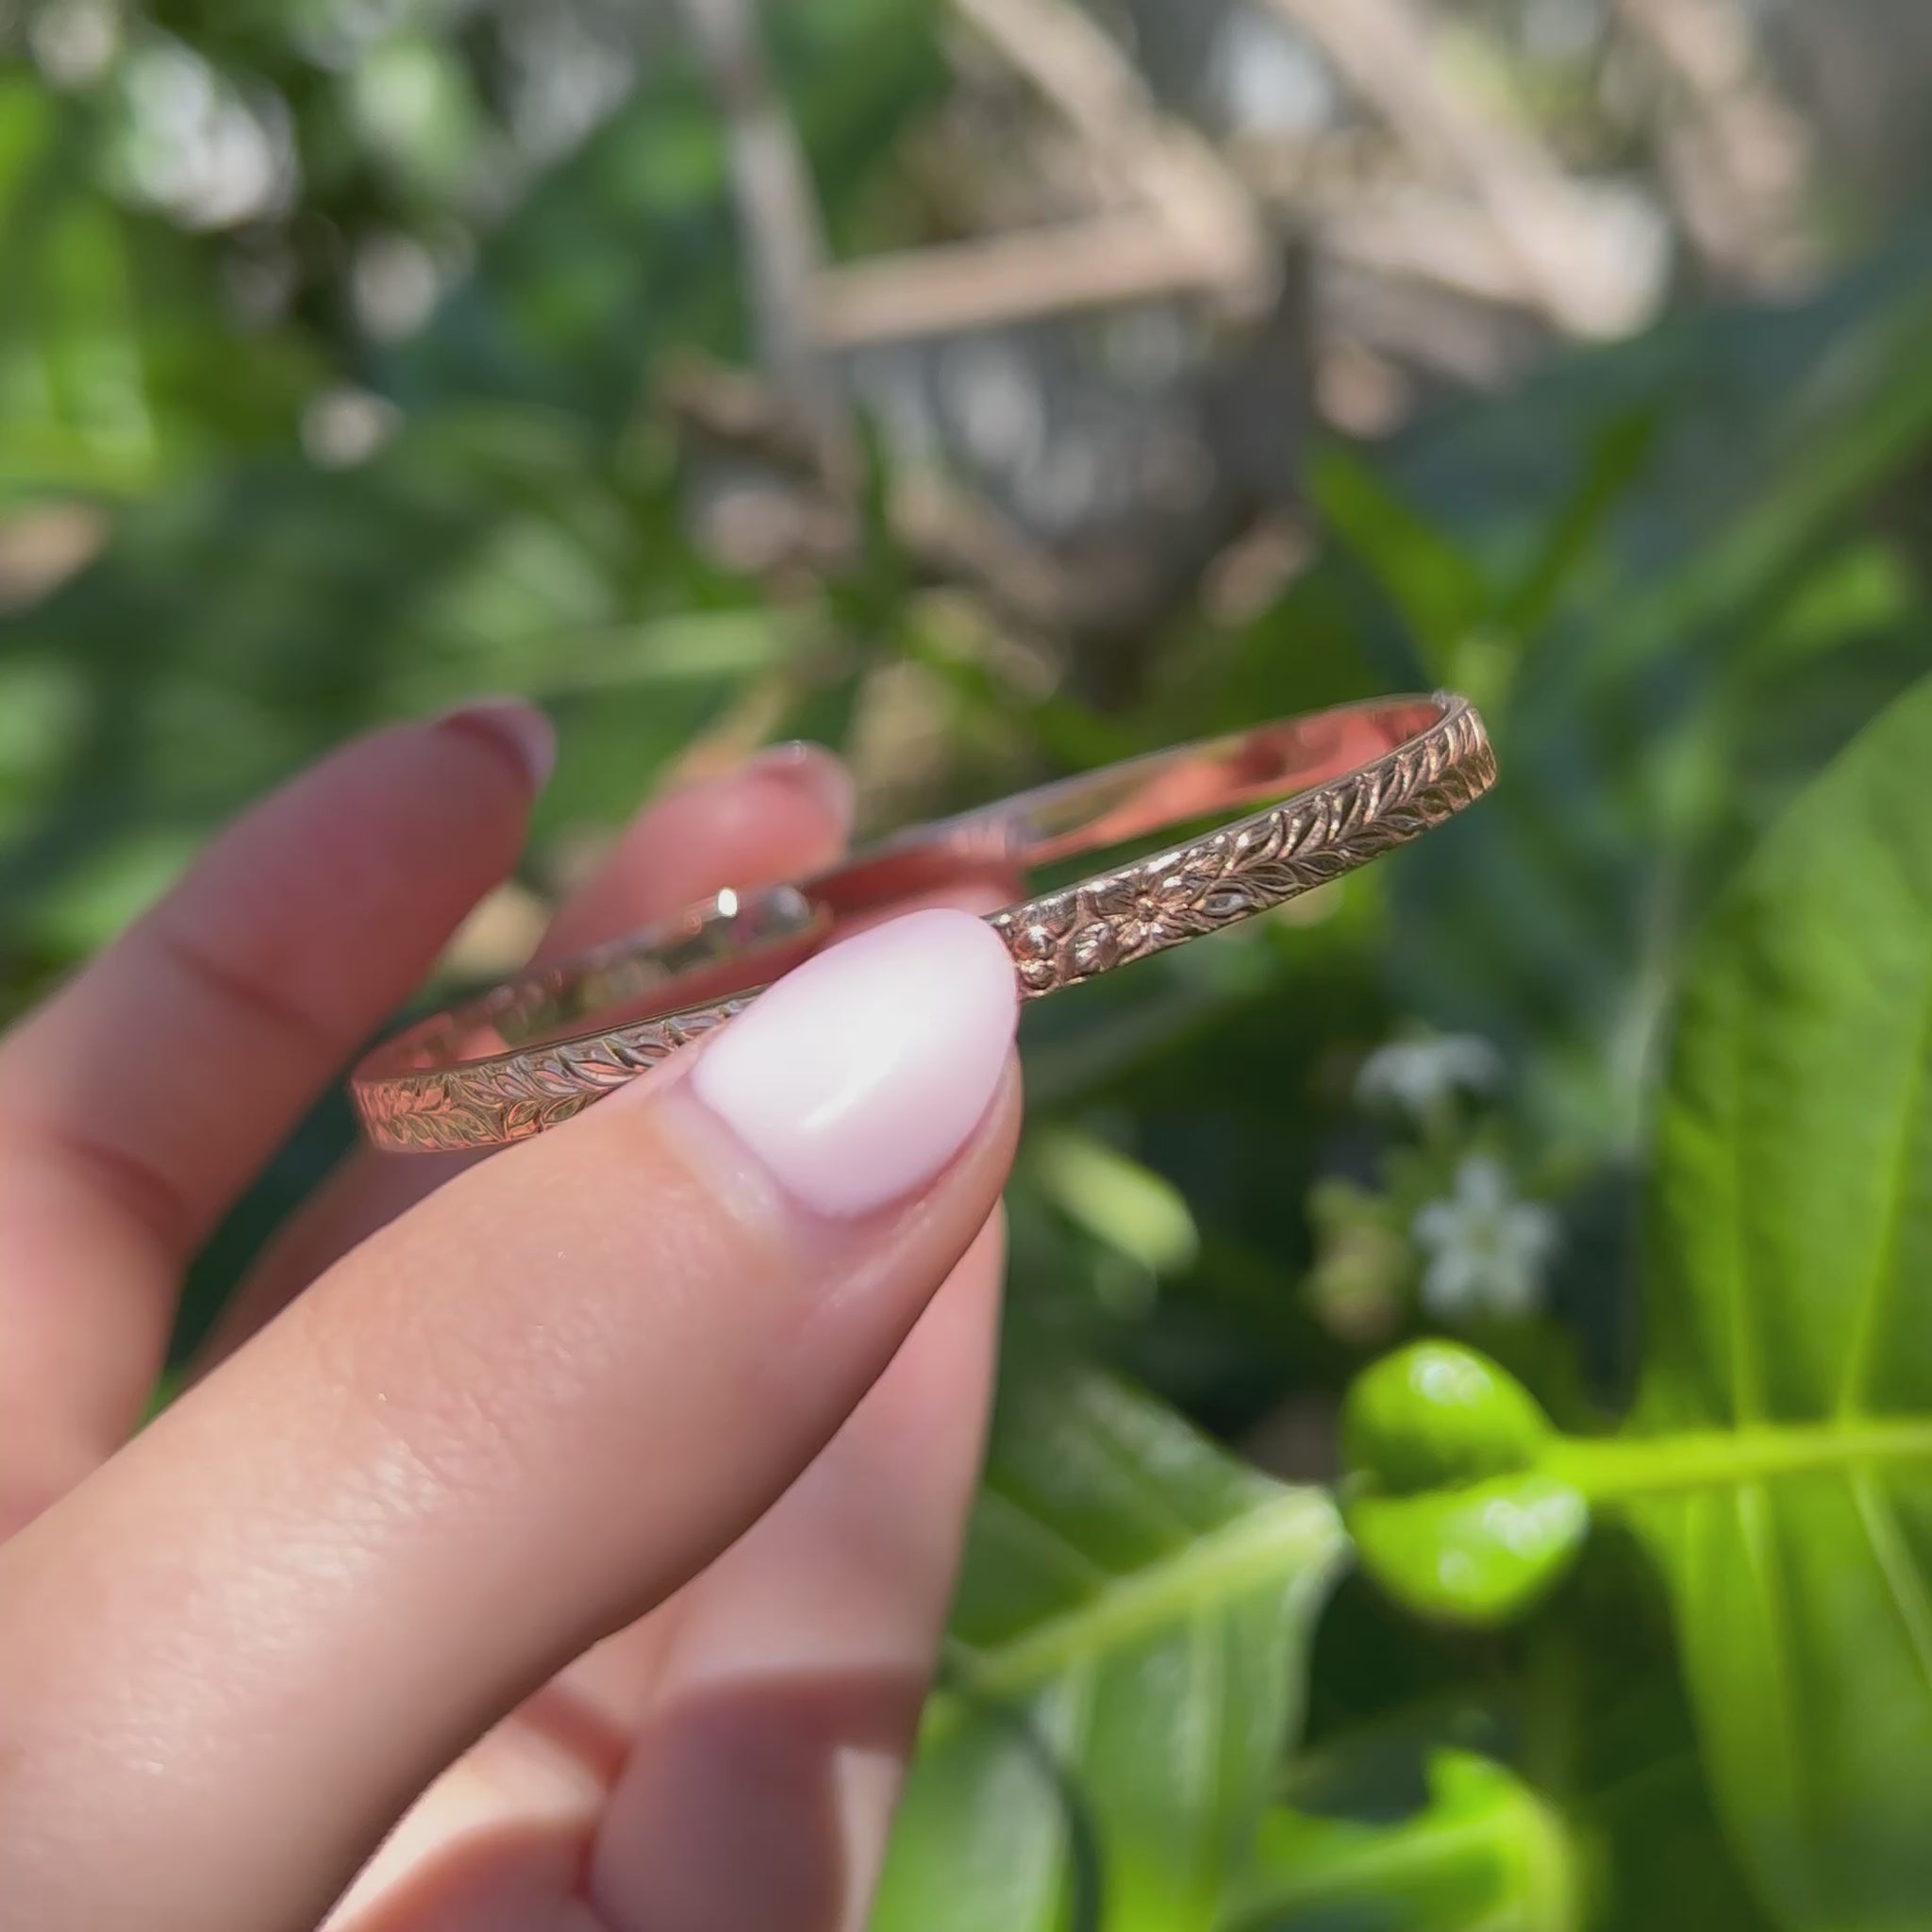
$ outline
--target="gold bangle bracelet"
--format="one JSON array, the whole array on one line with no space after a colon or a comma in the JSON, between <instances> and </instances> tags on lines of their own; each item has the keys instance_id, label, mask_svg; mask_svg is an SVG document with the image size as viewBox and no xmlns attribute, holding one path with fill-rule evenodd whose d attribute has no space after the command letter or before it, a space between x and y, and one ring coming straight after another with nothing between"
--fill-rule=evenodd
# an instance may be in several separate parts
<instances>
[{"instance_id":1,"label":"gold bangle bracelet","mask_svg":"<svg viewBox=\"0 0 1932 1932\"><path fill-rule=\"evenodd\" d=\"M1482 722L1466 700L1441 692L1341 708L1140 758L900 833L824 873L792 885L716 895L678 916L559 965L531 972L383 1041L351 1074L351 1091L370 1141L394 1152L468 1149L517 1141L558 1124L727 1020L757 993L732 991L798 957L845 918L975 878L1005 877L1274 800L1215 829L991 915L1013 959L1024 997L1037 998L1275 907L1410 841L1475 801L1494 783L1495 762Z\"/></svg>"}]
</instances>

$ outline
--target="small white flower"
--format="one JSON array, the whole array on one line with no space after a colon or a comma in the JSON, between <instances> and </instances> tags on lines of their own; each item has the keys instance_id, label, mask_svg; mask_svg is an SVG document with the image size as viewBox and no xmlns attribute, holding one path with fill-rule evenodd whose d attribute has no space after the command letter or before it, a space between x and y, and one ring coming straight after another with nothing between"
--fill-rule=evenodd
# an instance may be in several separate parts
<instances>
[{"instance_id":1,"label":"small white flower","mask_svg":"<svg viewBox=\"0 0 1932 1932\"><path fill-rule=\"evenodd\" d=\"M1427 1117L1458 1091L1484 1093L1498 1087L1505 1072L1501 1056L1488 1041L1470 1035L1441 1035L1393 1041L1373 1053L1361 1066L1356 1083L1356 1097L1362 1106L1391 1105L1418 1119Z\"/></svg>"},{"instance_id":2,"label":"small white flower","mask_svg":"<svg viewBox=\"0 0 1932 1932\"><path fill-rule=\"evenodd\" d=\"M1427 1203L1416 1214L1412 1226L1415 1241L1429 1256L1421 1289L1424 1307L1444 1321L1479 1312L1516 1317L1530 1312L1541 1301L1543 1273L1558 1243L1558 1224L1550 1208L1520 1199L1504 1164L1487 1156L1471 1156L1460 1164L1452 1196Z\"/></svg>"}]
</instances>

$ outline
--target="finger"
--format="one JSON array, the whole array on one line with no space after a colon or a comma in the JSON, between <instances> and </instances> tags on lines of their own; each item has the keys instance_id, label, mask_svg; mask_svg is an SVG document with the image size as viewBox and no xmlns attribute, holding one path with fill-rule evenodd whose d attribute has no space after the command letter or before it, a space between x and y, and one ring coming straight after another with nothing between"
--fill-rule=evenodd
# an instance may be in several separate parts
<instances>
[{"instance_id":1,"label":"finger","mask_svg":"<svg viewBox=\"0 0 1932 1932\"><path fill-rule=\"evenodd\" d=\"M549 767L549 727L526 707L498 703L471 708L431 725L390 729L348 746L295 780L221 836L179 885L0 1047L0 1444L43 1443L38 1486L57 1485L117 1444L139 1412L164 1347L177 1270L230 1200L360 1040L423 974L459 920L514 861L530 797Z\"/></svg>"},{"instance_id":2,"label":"finger","mask_svg":"<svg viewBox=\"0 0 1932 1932\"><path fill-rule=\"evenodd\" d=\"M991 1390L1005 1243L997 1217L985 1229L890 1367L825 1451L760 1521L684 1592L647 1713L598 1832L586 1890L603 1923L619 1931L703 1926L713 1932L854 1932L865 1924L921 1707L934 1670L976 1478Z\"/></svg>"},{"instance_id":3,"label":"finger","mask_svg":"<svg viewBox=\"0 0 1932 1932\"><path fill-rule=\"evenodd\" d=\"M638 817L585 886L560 908L538 952L540 962L561 958L730 887L756 886L802 878L836 860L850 834L854 805L852 781L840 761L816 746L793 742L770 748L738 772L671 791Z\"/></svg>"},{"instance_id":4,"label":"finger","mask_svg":"<svg viewBox=\"0 0 1932 1932\"><path fill-rule=\"evenodd\" d=\"M738 1537L803 1470L870 1386L993 1208L1017 1125L1010 1043L1018 994L1006 950L979 920L941 910L903 920L818 956L684 1063L466 1174L358 1251L99 1474L0 1553L0 1823L17 1923L28 1927L138 1923L157 1932L287 1925L317 1915L416 1790L549 1671L675 1590Z\"/></svg>"},{"instance_id":5,"label":"finger","mask_svg":"<svg viewBox=\"0 0 1932 1932\"><path fill-rule=\"evenodd\" d=\"M562 906L537 951L537 963L558 959L676 911L728 886L747 888L802 877L831 863L844 848L854 808L851 780L834 757L813 745L789 744L772 748L729 774L679 788L644 808L591 877ZM418 1157L404 1161L358 1151L305 1207L260 1261L225 1312L208 1355L212 1361L227 1355L344 1252L477 1160L475 1156Z\"/></svg>"},{"instance_id":6,"label":"finger","mask_svg":"<svg viewBox=\"0 0 1932 1932\"><path fill-rule=\"evenodd\" d=\"M331 1924L443 1922L466 1926L486 1909L524 1932L541 1896L555 1904L580 1864L596 1805L622 1760L638 1697L633 1687L648 1681L667 1618L637 1623L494 1730L437 1781L389 1840ZM744 887L802 877L831 864L845 848L855 804L850 777L829 752L796 742L768 749L736 771L681 787L645 806L597 869L560 908L535 957L541 962L595 945L730 885ZM208 1355L224 1357L350 1247L475 1161L475 1158L402 1161L363 1154L352 1158L281 1235L226 1311Z\"/></svg>"},{"instance_id":7,"label":"finger","mask_svg":"<svg viewBox=\"0 0 1932 1932\"><path fill-rule=\"evenodd\" d=\"M742 1860L676 1859L674 1830L662 1860L624 1857L632 1832L649 1833L650 1790L679 1752L703 1755L701 1712L664 1674L670 1658L687 1677L695 1651L681 1636L701 1619L730 1631L774 1622L766 1650L774 1657L838 1643L847 1691L827 1683L812 1703L810 1732L779 1699L755 1722L748 1695L732 1706L739 1732L769 1731L771 1752L798 1769L777 1790L757 1782L737 1794L731 1814L757 1820L756 1838L799 1845L792 1866L827 1872L832 1835L860 1845L879 1840L904 1762L891 1734L896 1717L908 1733L934 1660L983 1435L1003 1250L997 1221L982 1233L854 1417L767 1515L678 1595L571 1664L433 1782L329 1917L329 1932L518 1932L579 1923L599 1821L623 1773L626 1792L603 1840L616 1851L603 1890L614 1932L636 1922L614 1907L649 1881L652 1926L697 1922L728 1929L735 1910L754 1926L764 1890L747 1885ZM790 1607L823 1599L848 1564L862 1579L880 1571L877 1553L896 1538L905 1559L890 1589L840 1590L853 1613L832 1630L811 1621L791 1640ZM862 1787L828 1807L806 1772L813 1739L829 1753L851 1745L867 1769ZM819 1890L829 1911L835 1890L854 1911L875 1875L875 1859L844 1857L842 1883ZM986 911L1010 900L1020 882L965 887L956 895L965 909ZM692 1908L683 1917L658 1913L675 1886ZM873 1532L855 1548L854 1523Z\"/></svg>"},{"instance_id":8,"label":"finger","mask_svg":"<svg viewBox=\"0 0 1932 1932\"><path fill-rule=\"evenodd\" d=\"M537 1932L594 1925L608 1932L827 1932L862 1925L923 1698L931 1678L976 1474L990 1392L1004 1244L997 1216L975 1241L878 1381L824 1451L756 1524L673 1599L569 1667L441 1774L387 1840L327 1920L327 1932Z\"/></svg>"}]
</instances>

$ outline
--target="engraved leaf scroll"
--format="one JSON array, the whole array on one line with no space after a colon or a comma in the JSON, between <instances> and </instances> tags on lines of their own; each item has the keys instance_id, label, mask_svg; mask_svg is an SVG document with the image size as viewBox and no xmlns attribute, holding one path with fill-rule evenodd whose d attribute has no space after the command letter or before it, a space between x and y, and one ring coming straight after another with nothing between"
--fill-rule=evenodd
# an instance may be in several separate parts
<instances>
[{"instance_id":1,"label":"engraved leaf scroll","mask_svg":"<svg viewBox=\"0 0 1932 1932\"><path fill-rule=\"evenodd\" d=\"M1432 727L1367 766L1204 837L991 916L1012 957L1024 998L1039 997L1251 916L1341 876L1428 830L1483 794L1494 780L1495 762L1478 717L1460 700L1443 698L1444 713ZM749 996L487 1060L410 1070L356 1085L356 1098L371 1137L380 1146L400 1150L460 1149L526 1138L560 1123L742 1009Z\"/></svg>"}]
</instances>

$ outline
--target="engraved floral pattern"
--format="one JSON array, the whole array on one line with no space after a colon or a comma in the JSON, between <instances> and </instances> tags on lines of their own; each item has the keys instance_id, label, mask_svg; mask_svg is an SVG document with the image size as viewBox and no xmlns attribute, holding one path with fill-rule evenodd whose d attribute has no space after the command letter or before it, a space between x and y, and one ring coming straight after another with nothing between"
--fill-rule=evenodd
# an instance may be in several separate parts
<instances>
[{"instance_id":1,"label":"engraved floral pattern","mask_svg":"<svg viewBox=\"0 0 1932 1932\"><path fill-rule=\"evenodd\" d=\"M1009 947L1024 998L1036 998L1252 916L1331 881L1422 834L1480 797L1495 780L1495 762L1480 720L1465 702L1443 696L1441 721L1366 767L1189 842L993 915L989 921ZM357 1079L353 1092L369 1136L378 1146L399 1151L460 1149L525 1139L562 1122L742 1010L754 995L484 1060Z\"/></svg>"},{"instance_id":2,"label":"engraved floral pattern","mask_svg":"<svg viewBox=\"0 0 1932 1932\"><path fill-rule=\"evenodd\" d=\"M1420 835L1481 796L1495 780L1494 759L1479 719L1457 701L1436 726L1367 767L1189 843L993 916L991 922L1009 944L1025 997L1041 996L1287 902Z\"/></svg>"},{"instance_id":3,"label":"engraved floral pattern","mask_svg":"<svg viewBox=\"0 0 1932 1932\"><path fill-rule=\"evenodd\" d=\"M743 1009L749 998L737 998L720 1005L484 1060L353 1084L354 1099L371 1141L390 1151L453 1151L527 1139L574 1116L606 1092L624 1085Z\"/></svg>"}]
</instances>

